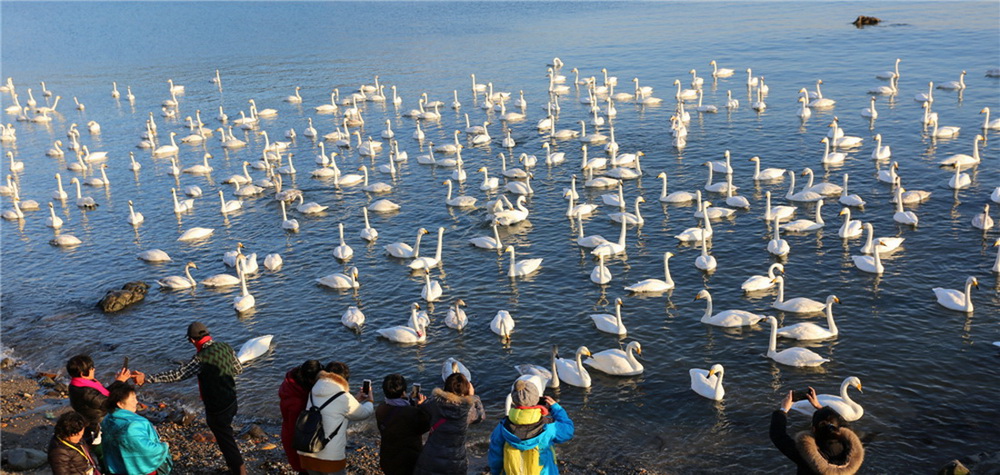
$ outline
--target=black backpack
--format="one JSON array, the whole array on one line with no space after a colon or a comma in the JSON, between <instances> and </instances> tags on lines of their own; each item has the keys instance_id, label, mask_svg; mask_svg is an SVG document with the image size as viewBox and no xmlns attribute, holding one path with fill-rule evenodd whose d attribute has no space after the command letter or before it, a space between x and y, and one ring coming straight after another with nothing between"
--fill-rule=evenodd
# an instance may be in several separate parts
<instances>
[{"instance_id":1,"label":"black backpack","mask_svg":"<svg viewBox=\"0 0 1000 475\"><path fill-rule=\"evenodd\" d=\"M315 406L312 399L312 393L309 397L310 407L299 415L296 421L293 445L293 449L306 453L313 453L320 452L332 438L336 436L343 425L343 422L327 437L323 425L323 418L321 413L322 409L345 392L341 391L331 397L320 406Z\"/></svg>"}]
</instances>

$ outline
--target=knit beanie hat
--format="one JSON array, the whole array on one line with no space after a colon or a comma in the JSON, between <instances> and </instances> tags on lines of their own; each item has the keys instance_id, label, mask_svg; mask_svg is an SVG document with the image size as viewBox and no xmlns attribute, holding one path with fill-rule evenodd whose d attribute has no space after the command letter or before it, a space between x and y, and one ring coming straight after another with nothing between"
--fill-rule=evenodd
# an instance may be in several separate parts
<instances>
[{"instance_id":1,"label":"knit beanie hat","mask_svg":"<svg viewBox=\"0 0 1000 475\"><path fill-rule=\"evenodd\" d=\"M197 341L206 336L210 334L206 326L202 323L197 321L190 324L187 330L187 337Z\"/></svg>"},{"instance_id":2,"label":"knit beanie hat","mask_svg":"<svg viewBox=\"0 0 1000 475\"><path fill-rule=\"evenodd\" d=\"M534 406L538 404L540 396L538 390L532 382L524 380L517 380L515 383L511 392L511 398L513 406L522 407Z\"/></svg>"}]
</instances>

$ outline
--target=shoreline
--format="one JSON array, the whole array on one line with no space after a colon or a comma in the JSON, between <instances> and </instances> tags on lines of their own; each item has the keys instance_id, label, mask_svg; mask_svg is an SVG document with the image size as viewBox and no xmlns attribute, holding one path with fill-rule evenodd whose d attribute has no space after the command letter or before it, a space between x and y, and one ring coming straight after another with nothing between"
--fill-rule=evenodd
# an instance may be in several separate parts
<instances>
[{"instance_id":1,"label":"shoreline","mask_svg":"<svg viewBox=\"0 0 1000 475\"><path fill-rule=\"evenodd\" d=\"M0 365L0 437L3 453L0 475L9 474L41 475L50 473L47 463L33 469L11 470L7 460L8 451L18 449L30 449L45 452L52 434L55 419L64 412L71 410L66 389L68 378L61 374L35 371L26 362L7 356ZM174 474L213 474L226 473L225 463L205 422L203 408L158 396L155 391L139 388L141 414L152 422L162 440L169 443L174 462ZM239 414L234 422L234 431L249 474L297 475L287 463L280 439L281 421ZM373 422L369 420L351 425L346 449L349 474L381 474L378 464L380 439ZM629 474L649 474L657 472L619 462L570 461L559 459L558 464L562 473ZM470 473L489 473L486 458L487 445L482 442L474 443L469 442Z\"/></svg>"}]
</instances>

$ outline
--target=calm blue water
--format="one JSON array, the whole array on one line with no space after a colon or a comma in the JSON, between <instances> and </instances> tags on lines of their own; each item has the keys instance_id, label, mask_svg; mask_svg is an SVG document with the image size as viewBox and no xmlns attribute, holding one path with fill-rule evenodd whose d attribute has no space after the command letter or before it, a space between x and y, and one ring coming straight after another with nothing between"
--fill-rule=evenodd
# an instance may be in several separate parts
<instances>
[{"instance_id":1,"label":"calm blue water","mask_svg":"<svg viewBox=\"0 0 1000 475\"><path fill-rule=\"evenodd\" d=\"M275 334L273 352L255 362L240 380L242 413L277 417L276 391L284 371L308 358L347 361L356 381L398 371L429 388L438 382L441 361L454 356L468 365L493 420L500 416L502 399L519 363L546 364L553 343L568 357L581 344L595 352L636 340L643 344L644 375L621 379L596 373L589 391L565 386L556 394L577 422L577 438L559 453L569 460L630 460L659 471L788 471L789 465L766 439L767 418L786 390L814 386L822 393L835 393L844 377L859 376L866 392L852 395L866 410L854 427L870 436L866 468L876 472L929 471L956 457L996 448L996 404L1000 302L993 266L997 230L981 233L968 224L1000 183L994 132L988 135L971 187L953 193L936 161L956 153L970 153L986 105L1000 114L1000 86L984 70L998 67L1000 10L996 3L673 4L644 3L2 3L2 76L13 78L23 104L29 87L42 105L39 80L63 100L49 126L16 121L17 142L2 145L26 165L16 178L24 197L47 203L58 171L68 186L67 161L44 156L72 123L100 122L101 135L82 134L91 151L109 151L110 189L84 189L102 206L82 213L70 200L55 209L84 245L69 249L52 248L43 210L2 225L3 344L46 368L59 367L71 355L89 351L105 370L129 354L134 368L157 372L191 353L181 334L197 318L234 346L256 335ZM517 153L544 154L535 125L546 99L546 66L555 56L588 77L606 67L628 89L634 76L668 101L656 108L617 103L616 136L624 152L645 151L642 179L626 182L625 197L645 196L645 226L628 230L628 259L609 262L615 280L603 289L588 280L594 262L573 243L577 230L565 217L561 190L579 170L578 141L554 142L570 158L564 166L535 168L530 223L500 233L524 257L544 257L542 271L526 279L508 280L506 256L469 247L466 239L489 233L484 210L448 209L443 202L449 171L416 164L427 146L410 139L416 125L399 114L414 107L421 92L449 104L456 88L463 107L422 126L430 142L447 143L468 112L475 123L490 119L491 147L467 147L463 153L469 178L461 193L480 197L478 167L498 173L501 130L496 114L483 112L470 90L469 73L503 91L525 91L528 121L511 125ZM862 240L841 241L835 200L827 200L825 231L786 237L793 248L786 264L788 297L837 295L838 339L806 345L832 361L817 369L794 369L767 360L768 327L726 331L699 323L704 303L691 301L702 287L712 290L716 309L739 308L775 315L788 324L807 320L769 310L774 294L741 296L739 283L772 263L765 247L771 233L759 218L768 189L780 205L788 182L754 186L749 158L758 154L766 167L816 170L817 177L839 184L844 172L869 205L853 217L873 223L878 234L906 237L904 248L885 259L886 274L876 278L852 266ZM149 112L155 114L162 143L171 130L187 136L183 121L161 119L159 103L168 98L167 78L188 88L179 105L181 119L200 110L208 126L215 128L219 105L236 118L249 99L280 112L259 127L277 141L292 127L301 135L291 147L299 173L285 180L330 209L322 216L298 216L302 232L290 235L280 228L280 209L268 195L246 200L244 210L223 219L218 210L218 189L231 199L232 188L221 181L261 155L264 137L236 129L249 147L227 153L215 135L204 147L214 155L212 177L168 176L169 163L135 147ZM365 134L378 137L388 118L409 155L388 198L402 205L401 213L371 216L381 236L372 246L359 239L361 207L379 198L308 176L319 148L300 134L310 116L321 135L333 131L340 118L312 112L337 87L343 97L377 75L405 99L401 108L364 102ZM92 309L107 288L181 274L183 263L194 260L196 280L226 271L220 256L239 242L260 256L278 251L286 262L279 272L262 271L249 282L257 310L238 318L230 304L239 289L151 292L144 304L112 316ZM720 266L710 277L692 266L700 248L678 245L672 235L697 224L691 207L660 206L658 172L667 171L671 191L699 189L706 182L704 160L720 160L725 149L733 151L734 182L753 207L717 224L711 250ZM424 281L381 250L386 243L413 240L416 228L445 226L443 272L433 272L445 288L424 345L403 348L375 338L375 329L404 323ZM680 154L669 143L674 78L688 86L692 67L706 80L705 103L723 106L729 89L742 105L730 113L692 116L687 148ZM893 223L889 187L876 181L871 152L876 132L891 146L906 188L932 190L932 200L912 208L921 218L916 230ZM959 138L930 140L920 126L921 108L911 98L930 82L954 81L962 69L969 71L965 93L936 91L934 106L943 124L963 127ZM314 279L345 268L331 256L342 221L362 280L359 292L336 292L315 285ZM821 139L834 115L848 133L866 138L844 165L823 170ZM859 114L880 71L888 70L902 57L899 95L878 100L879 117L872 128ZM717 405L690 392L687 369L725 365L726 400ZM931 287L959 288L969 274L980 277L973 315L952 312L936 305ZM664 251L671 251L676 290L659 297L627 297L621 287L649 277L661 277ZM800 123L796 91L819 80L837 106ZM596 331L587 314L612 310L615 297L624 297L625 341ZM770 86L766 113L752 111L743 71L749 67ZM194 212L177 217L171 212L170 187L201 186ZM448 304L458 297L469 303L470 325L462 335L442 325ZM487 326L499 309L509 310L518 324L512 342L504 347ZM561 101L560 129L590 118L575 90ZM348 305L359 305L369 318L360 336L345 329L338 320ZM618 236L604 206L586 222L587 233ZM177 235L194 225L216 229L212 238L192 244L175 242ZM174 262L149 266L134 255L151 247L168 251ZM882 17L885 26L858 30L847 23L859 14ZM347 149L340 164L346 172L373 161ZM181 145L181 167L198 164L203 148ZM714 60L738 74L712 83L708 62ZM194 383L155 388L195 401ZM129 199L147 218L136 230L126 223ZM300 107L281 101L298 86L305 101ZM127 169L130 150L144 166L136 175ZM484 442L493 423L474 428L474 440ZM208 82L217 68L222 72L223 91ZM117 81L123 98L111 99L111 81ZM123 99L128 85L138 99L133 106ZM437 242L431 233L422 250L429 255ZM376 171L373 181L393 181ZM73 96L87 107L74 111ZM583 194L599 204L598 191Z\"/></svg>"}]
</instances>

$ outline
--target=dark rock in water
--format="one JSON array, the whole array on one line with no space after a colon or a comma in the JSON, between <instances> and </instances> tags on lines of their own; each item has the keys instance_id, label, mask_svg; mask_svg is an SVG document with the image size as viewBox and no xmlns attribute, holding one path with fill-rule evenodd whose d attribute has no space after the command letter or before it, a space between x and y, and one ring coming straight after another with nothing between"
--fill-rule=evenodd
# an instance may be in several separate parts
<instances>
[{"instance_id":1,"label":"dark rock in water","mask_svg":"<svg viewBox=\"0 0 1000 475\"><path fill-rule=\"evenodd\" d=\"M16 448L4 453L4 458L7 462L7 468L11 470L18 471L35 469L47 463L47 453L38 450L22 448Z\"/></svg>"},{"instance_id":2,"label":"dark rock in water","mask_svg":"<svg viewBox=\"0 0 1000 475\"><path fill-rule=\"evenodd\" d=\"M938 471L938 475L968 475L970 472L960 461L956 460L952 460Z\"/></svg>"},{"instance_id":3,"label":"dark rock in water","mask_svg":"<svg viewBox=\"0 0 1000 475\"><path fill-rule=\"evenodd\" d=\"M864 26L873 25L877 25L882 21L878 18L865 16L861 15L863 16L858 16L854 22L852 22L856 27L860 28Z\"/></svg>"},{"instance_id":4,"label":"dark rock in water","mask_svg":"<svg viewBox=\"0 0 1000 475\"><path fill-rule=\"evenodd\" d=\"M114 290L108 291L98 304L98 308L107 313L119 311L131 305L144 299L149 288L149 285L142 281L128 282L123 286L121 290Z\"/></svg>"},{"instance_id":5,"label":"dark rock in water","mask_svg":"<svg viewBox=\"0 0 1000 475\"><path fill-rule=\"evenodd\" d=\"M268 438L267 433L259 426L255 424L250 424L246 429L240 436L245 439L249 439L258 441L263 440Z\"/></svg>"},{"instance_id":6,"label":"dark rock in water","mask_svg":"<svg viewBox=\"0 0 1000 475\"><path fill-rule=\"evenodd\" d=\"M39 379L39 384L46 387L54 387L56 383L55 382L51 377L47 376L43 376L43 377Z\"/></svg>"},{"instance_id":7,"label":"dark rock in water","mask_svg":"<svg viewBox=\"0 0 1000 475\"><path fill-rule=\"evenodd\" d=\"M9 357L4 357L0 362L0 370L4 370L9 369L14 367L18 363L14 359Z\"/></svg>"},{"instance_id":8,"label":"dark rock in water","mask_svg":"<svg viewBox=\"0 0 1000 475\"><path fill-rule=\"evenodd\" d=\"M189 425L196 419L197 415L196 413L190 410L182 408L175 411L170 414L167 419L174 423L178 425L185 426Z\"/></svg>"}]
</instances>

